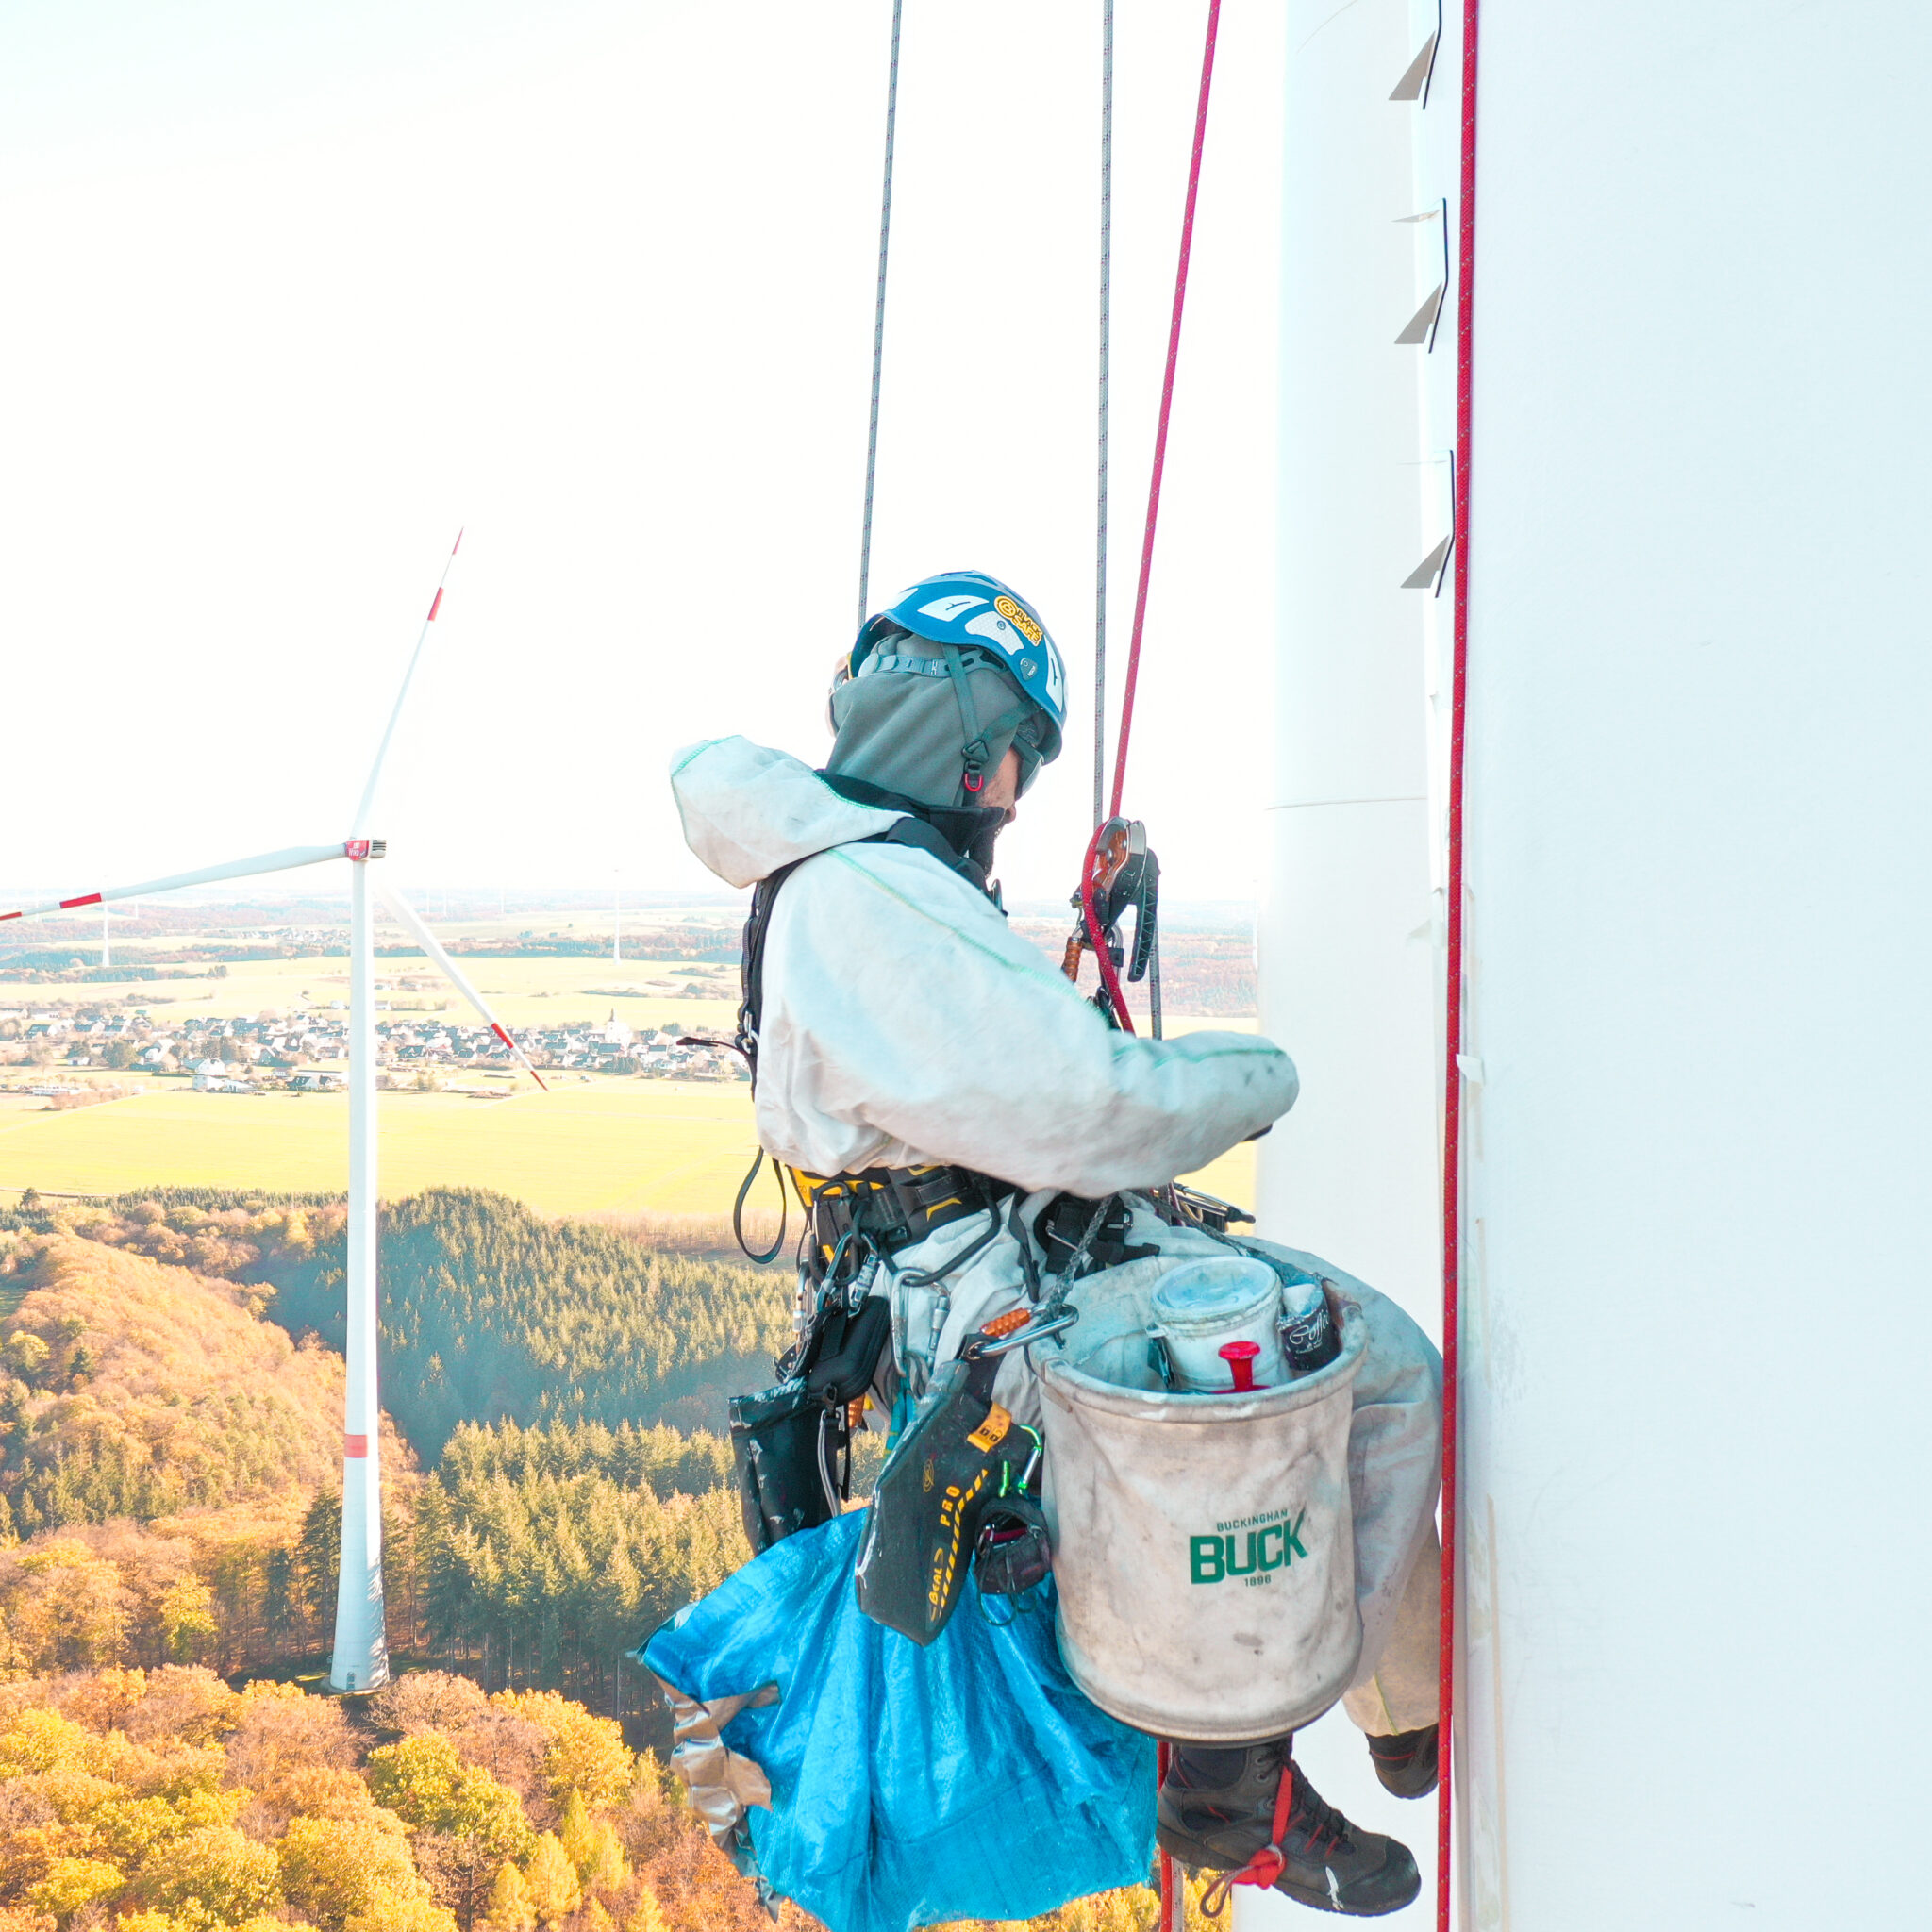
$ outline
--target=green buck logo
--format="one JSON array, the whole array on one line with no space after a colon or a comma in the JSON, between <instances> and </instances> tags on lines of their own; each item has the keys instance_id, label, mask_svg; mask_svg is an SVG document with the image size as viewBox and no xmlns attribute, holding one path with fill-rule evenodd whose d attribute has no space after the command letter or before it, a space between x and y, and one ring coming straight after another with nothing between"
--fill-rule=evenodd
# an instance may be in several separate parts
<instances>
[{"instance_id":1,"label":"green buck logo","mask_svg":"<svg viewBox=\"0 0 1932 1932\"><path fill-rule=\"evenodd\" d=\"M1252 1583L1270 1580L1270 1573L1289 1567L1297 1557L1306 1559L1308 1553L1299 1538L1306 1512L1283 1511L1273 1519L1257 1524L1253 1518L1217 1525L1216 1533L1192 1536L1190 1541L1191 1581L1194 1584L1216 1584L1230 1578L1243 1578ZM1244 1536L1244 1561L1237 1561L1237 1547Z\"/></svg>"}]
</instances>

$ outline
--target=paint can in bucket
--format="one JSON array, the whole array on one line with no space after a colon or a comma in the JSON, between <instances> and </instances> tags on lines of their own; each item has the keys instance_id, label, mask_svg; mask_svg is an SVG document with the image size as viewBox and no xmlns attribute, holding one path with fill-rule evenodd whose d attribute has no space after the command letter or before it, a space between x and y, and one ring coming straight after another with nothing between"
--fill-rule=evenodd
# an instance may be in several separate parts
<instances>
[{"instance_id":1,"label":"paint can in bucket","mask_svg":"<svg viewBox=\"0 0 1932 1932\"><path fill-rule=\"evenodd\" d=\"M1190 1262L1166 1274L1152 1297L1153 1333L1163 1349L1177 1391L1199 1392L1229 1392L1234 1386L1229 1357L1224 1353L1230 1345L1254 1343L1252 1362L1252 1387L1277 1387L1291 1379L1280 1331L1282 1294L1280 1279L1267 1262L1231 1255Z\"/></svg>"}]
</instances>

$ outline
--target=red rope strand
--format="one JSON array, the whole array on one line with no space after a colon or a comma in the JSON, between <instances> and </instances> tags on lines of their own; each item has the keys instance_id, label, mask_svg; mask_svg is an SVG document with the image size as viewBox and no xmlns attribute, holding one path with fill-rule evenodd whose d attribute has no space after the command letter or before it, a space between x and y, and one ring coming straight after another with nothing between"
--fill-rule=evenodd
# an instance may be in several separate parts
<instances>
[{"instance_id":1,"label":"red rope strand","mask_svg":"<svg viewBox=\"0 0 1932 1932\"><path fill-rule=\"evenodd\" d=\"M1221 0L1209 0L1192 144L1141 552L1112 785L1110 812L1120 815L1135 700L1189 273L1216 47Z\"/></svg>"},{"instance_id":2,"label":"red rope strand","mask_svg":"<svg viewBox=\"0 0 1932 1932\"><path fill-rule=\"evenodd\" d=\"M1114 767L1109 817L1120 816L1130 740L1191 250L1222 0L1208 0L1201 73L1166 357ZM1106 824L1096 826L1083 863L1080 893L1083 917L1099 972L1121 1028L1134 1032L1124 993L1103 938L1095 905L1095 876ZM1186 1910L1171 1857L1163 1852L1159 1857L1160 1932L1176 1932ZM1169 1747L1161 1745L1158 1774L1165 1779Z\"/></svg>"},{"instance_id":3,"label":"red rope strand","mask_svg":"<svg viewBox=\"0 0 1932 1932\"><path fill-rule=\"evenodd\" d=\"M1209 0L1189 173L1131 632L1114 764L1109 817L1120 816L1131 734L1187 289L1218 34L1221 0ZM1123 987L1103 941L1094 901L1095 878L1105 823L1096 827L1082 867L1081 900L1083 918L1104 986L1122 1030L1134 1032Z\"/></svg>"},{"instance_id":4,"label":"red rope strand","mask_svg":"<svg viewBox=\"0 0 1932 1932\"><path fill-rule=\"evenodd\" d=\"M1443 1228L1443 1358L1444 1374L1442 1525L1440 1610L1437 1932L1450 1932L1453 1762L1456 1673L1457 1562L1458 1557L1460 1194L1461 1168L1461 1054L1463 1017L1463 897L1465 734L1472 485L1473 318L1475 225L1477 61L1479 0L1464 0L1458 243L1457 426L1459 527L1455 534L1454 631L1447 809L1446 1055L1444 1071Z\"/></svg>"}]
</instances>

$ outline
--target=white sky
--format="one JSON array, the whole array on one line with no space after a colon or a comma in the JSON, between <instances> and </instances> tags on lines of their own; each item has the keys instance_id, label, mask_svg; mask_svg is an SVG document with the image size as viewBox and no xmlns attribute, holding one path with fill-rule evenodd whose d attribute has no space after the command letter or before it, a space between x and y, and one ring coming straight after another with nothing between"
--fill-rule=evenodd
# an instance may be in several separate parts
<instances>
[{"instance_id":1,"label":"white sky","mask_svg":"<svg viewBox=\"0 0 1932 1932\"><path fill-rule=\"evenodd\" d=\"M889 4L581 0L12 0L0 21L0 881L79 890L341 833L451 536L469 530L376 819L408 882L691 889L710 882L681 846L663 775L675 745L736 730L819 759L826 668L853 633ZM1073 883L1090 797L1099 0L907 0L874 603L926 571L964 562L1003 575L1041 606L1074 673L1073 737L1003 850L1009 896L1060 896ZM1276 234L1283 30L1279 0L1227 0L1129 791L1177 900L1245 895L1258 874L1274 615ZM1116 197L1114 665L1123 667L1205 7L1121 0Z\"/></svg>"}]
</instances>

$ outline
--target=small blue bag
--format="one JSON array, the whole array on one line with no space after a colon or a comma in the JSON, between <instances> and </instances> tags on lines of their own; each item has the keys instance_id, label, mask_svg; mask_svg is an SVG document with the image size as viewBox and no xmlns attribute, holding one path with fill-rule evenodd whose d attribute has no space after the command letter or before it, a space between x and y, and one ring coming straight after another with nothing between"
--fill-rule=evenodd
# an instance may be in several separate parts
<instances>
[{"instance_id":1,"label":"small blue bag","mask_svg":"<svg viewBox=\"0 0 1932 1932\"><path fill-rule=\"evenodd\" d=\"M723 1705L776 1685L775 1699L738 1710L722 1728L723 1745L763 1770L772 1802L748 1810L749 1838L763 1879L839 1932L895 1932L957 1919L1024 1920L1097 1890L1146 1882L1154 1848L1155 1740L1112 1720L1075 1690L1057 1654L1050 1581L1017 1617L1009 1598L983 1598L974 1584L937 1641L925 1648L865 1617L858 1606L852 1573L866 1518L857 1511L778 1542L652 1637L637 1655L667 1685L704 1705Z\"/></svg>"}]
</instances>

